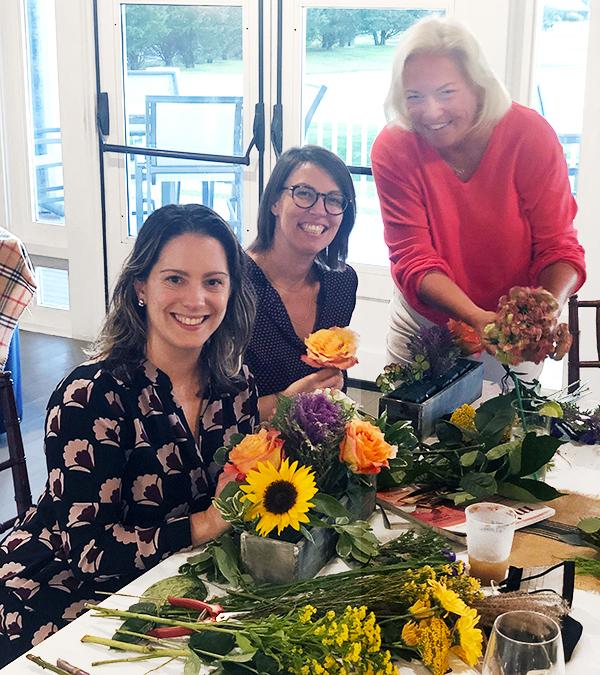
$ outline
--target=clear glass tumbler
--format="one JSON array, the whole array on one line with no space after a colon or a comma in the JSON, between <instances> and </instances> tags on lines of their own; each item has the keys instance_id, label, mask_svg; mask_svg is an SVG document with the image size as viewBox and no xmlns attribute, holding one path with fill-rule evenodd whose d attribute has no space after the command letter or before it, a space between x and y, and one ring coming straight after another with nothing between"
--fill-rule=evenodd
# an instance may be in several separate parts
<instances>
[{"instance_id":1,"label":"clear glass tumbler","mask_svg":"<svg viewBox=\"0 0 600 675\"><path fill-rule=\"evenodd\" d=\"M496 618L485 655L482 671L483 675L565 675L565 666L561 634L558 624L552 619L540 613L531 611L513 611L502 614Z\"/></svg>"}]
</instances>

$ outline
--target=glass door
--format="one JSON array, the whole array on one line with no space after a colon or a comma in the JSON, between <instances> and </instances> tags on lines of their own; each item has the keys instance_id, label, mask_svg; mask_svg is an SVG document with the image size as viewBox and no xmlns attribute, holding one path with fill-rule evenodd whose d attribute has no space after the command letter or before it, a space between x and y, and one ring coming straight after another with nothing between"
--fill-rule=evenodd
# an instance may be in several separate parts
<instances>
[{"instance_id":1,"label":"glass door","mask_svg":"<svg viewBox=\"0 0 600 675\"><path fill-rule=\"evenodd\" d=\"M109 279L113 280L145 218L157 208L170 203L202 203L212 208L228 221L241 240L244 236L244 223L251 222L247 214L257 211L256 197L262 152L263 121L261 81L257 76L261 60L259 46L262 42L262 0L190 0L174 2L170 0L114 0L98 4L100 92L99 97L99 123L102 134L101 151L103 155L105 184L107 269Z\"/></svg>"},{"instance_id":2,"label":"glass door","mask_svg":"<svg viewBox=\"0 0 600 675\"><path fill-rule=\"evenodd\" d=\"M393 289L378 200L370 166L370 155L373 141L385 124L383 105L389 87L392 61L397 43L406 29L424 16L449 13L454 3L443 0L406 2L381 0L373 10L366 0L286 0L278 2L282 15L282 39L281 71L283 112L281 124L283 149L292 145L312 143L326 147L343 159L353 176L357 198L357 220L350 238L348 262L359 272L359 286L357 303L352 326L360 336L359 363L350 373L353 378L373 381L385 364L385 334L387 330L387 306Z\"/></svg>"}]
</instances>

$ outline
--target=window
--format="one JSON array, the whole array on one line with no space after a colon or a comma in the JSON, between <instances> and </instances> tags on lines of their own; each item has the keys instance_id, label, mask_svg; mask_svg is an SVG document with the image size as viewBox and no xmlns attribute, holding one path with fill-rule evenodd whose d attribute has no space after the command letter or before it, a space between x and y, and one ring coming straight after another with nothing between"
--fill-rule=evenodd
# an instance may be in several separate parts
<instances>
[{"instance_id":1,"label":"window","mask_svg":"<svg viewBox=\"0 0 600 675\"><path fill-rule=\"evenodd\" d=\"M69 310L70 306L69 299L69 279L68 270L41 266L36 266L36 278L38 287L36 293L36 300L38 305L49 308L63 310Z\"/></svg>"},{"instance_id":2,"label":"window","mask_svg":"<svg viewBox=\"0 0 600 675\"><path fill-rule=\"evenodd\" d=\"M546 0L540 3L540 23L537 45L534 102L539 112L546 117L557 133L562 144L569 169L569 174L573 194L577 193L577 187L586 75L586 65L589 22L589 4L583 0Z\"/></svg>"},{"instance_id":3,"label":"window","mask_svg":"<svg viewBox=\"0 0 600 675\"><path fill-rule=\"evenodd\" d=\"M340 156L349 166L370 167L371 147L378 133L386 125L382 106L390 84L391 65L398 40L407 28L424 16L443 14L442 10L410 9L356 9L310 8L306 10L306 41L304 59L302 98L302 133L305 142L324 146ZM358 263L388 266L388 253L383 238L383 227L375 185L371 175L354 175L358 206L357 220L349 242L349 261Z\"/></svg>"},{"instance_id":4,"label":"window","mask_svg":"<svg viewBox=\"0 0 600 675\"><path fill-rule=\"evenodd\" d=\"M30 132L34 221L64 224L64 197L61 134L58 95L58 83L54 1L48 0L26 0L26 13L30 114Z\"/></svg>"}]
</instances>

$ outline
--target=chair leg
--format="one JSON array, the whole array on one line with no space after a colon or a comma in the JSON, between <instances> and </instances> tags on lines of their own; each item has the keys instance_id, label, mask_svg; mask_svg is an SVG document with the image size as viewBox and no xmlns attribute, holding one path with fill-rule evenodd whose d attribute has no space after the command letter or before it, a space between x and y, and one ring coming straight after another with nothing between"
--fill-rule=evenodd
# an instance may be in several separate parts
<instances>
[{"instance_id":1,"label":"chair leg","mask_svg":"<svg viewBox=\"0 0 600 675\"><path fill-rule=\"evenodd\" d=\"M9 452L9 459L14 462L11 468L15 490L15 498L18 516L22 516L32 504L32 498L26 465L26 461L19 420L14 394L13 383L9 372L4 372L0 378L0 401L7 437L7 441Z\"/></svg>"}]
</instances>

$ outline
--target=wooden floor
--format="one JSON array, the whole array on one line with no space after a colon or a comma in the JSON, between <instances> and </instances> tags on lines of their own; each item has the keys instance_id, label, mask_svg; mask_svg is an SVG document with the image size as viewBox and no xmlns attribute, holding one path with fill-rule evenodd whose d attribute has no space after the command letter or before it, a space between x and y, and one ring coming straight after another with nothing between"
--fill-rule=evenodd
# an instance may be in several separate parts
<instances>
[{"instance_id":1,"label":"wooden floor","mask_svg":"<svg viewBox=\"0 0 600 675\"><path fill-rule=\"evenodd\" d=\"M23 400L23 412L21 426L25 449L30 482L34 501L40 495L46 481L47 473L43 450L43 440L46 404L52 392L60 380L74 367L86 359L83 349L88 343L74 340L24 331L20 331L21 351L21 380ZM14 515L13 488L10 472L3 471L0 475L0 521ZM1 434L0 439L0 461L7 458L6 434Z\"/></svg>"}]
</instances>

